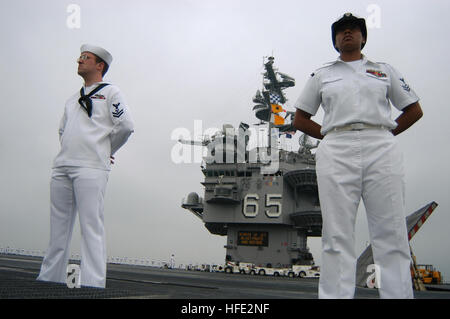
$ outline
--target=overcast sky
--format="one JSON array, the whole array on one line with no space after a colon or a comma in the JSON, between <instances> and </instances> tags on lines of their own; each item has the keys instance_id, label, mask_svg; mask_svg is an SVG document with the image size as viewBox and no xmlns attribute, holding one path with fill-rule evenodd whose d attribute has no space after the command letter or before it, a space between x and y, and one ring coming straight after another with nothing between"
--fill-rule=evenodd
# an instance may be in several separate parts
<instances>
[{"instance_id":1,"label":"overcast sky","mask_svg":"<svg viewBox=\"0 0 450 319\"><path fill-rule=\"evenodd\" d=\"M252 96L261 88L264 56L274 55L276 68L296 79L296 86L285 91L288 101L285 107L290 110L312 71L326 62L336 60L337 52L332 48L330 26L342 14L349 11L366 18L369 25L367 43L363 52L371 59L390 63L397 68L420 97L425 117L398 138L405 160L408 214L435 200L439 206L411 242L419 263L434 264L450 280L450 256L447 246L450 241L450 199L449 106L445 96L450 83L449 48L448 40L450 1L303 1L229 0L225 1L187 0L143 1L20 0L0 2L0 32L3 45L0 54L2 124L0 130L0 247L46 250L49 238L49 184L52 162L59 149L58 127L66 99L81 88L82 80L76 73L80 44L89 43L103 46L112 53L114 60L104 80L117 84L126 96L135 122L136 132L116 155L116 162L110 174L105 203L105 219L108 255L166 261L173 252L177 263L223 263L225 238L210 234L199 219L180 206L182 198L192 191L204 195L200 163L174 163L170 155L177 142L172 139L173 130L183 127L194 134L194 120L201 120L203 131L227 123L237 127L241 121L251 124L258 123L252 111ZM366 219L362 207L357 222L358 255L368 240ZM320 238L308 240L317 264L320 264ZM79 253L79 229L78 225L73 238L72 253ZM320 113L315 119L321 121Z\"/></svg>"}]
</instances>

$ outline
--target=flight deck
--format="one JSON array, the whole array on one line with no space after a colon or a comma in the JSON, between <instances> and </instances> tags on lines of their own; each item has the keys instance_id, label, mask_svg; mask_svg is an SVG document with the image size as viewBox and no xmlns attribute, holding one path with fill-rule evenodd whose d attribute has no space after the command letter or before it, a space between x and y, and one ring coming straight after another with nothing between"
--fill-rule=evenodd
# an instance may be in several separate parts
<instances>
[{"instance_id":1,"label":"flight deck","mask_svg":"<svg viewBox=\"0 0 450 319\"><path fill-rule=\"evenodd\" d=\"M107 264L107 272L106 289L84 287L78 288L70 288L65 284L42 282L36 281L42 261L42 257L0 254L0 299L127 299L206 300L246 300L317 299L318 279L310 278L297 278L236 274L230 274L215 272L192 271L177 269L164 269L147 266L139 266L119 264ZM415 299L450 299L450 285L439 285L434 287L427 286L428 291L414 291ZM379 298L377 289L362 288L356 287L355 299L374 299Z\"/></svg>"}]
</instances>

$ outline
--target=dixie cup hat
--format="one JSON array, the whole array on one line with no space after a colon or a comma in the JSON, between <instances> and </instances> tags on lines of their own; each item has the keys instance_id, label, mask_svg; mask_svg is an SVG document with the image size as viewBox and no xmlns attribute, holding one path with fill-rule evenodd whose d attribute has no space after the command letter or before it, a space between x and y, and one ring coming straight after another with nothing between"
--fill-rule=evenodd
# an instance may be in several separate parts
<instances>
[{"instance_id":1,"label":"dixie cup hat","mask_svg":"<svg viewBox=\"0 0 450 319\"><path fill-rule=\"evenodd\" d=\"M352 24L357 25L360 29L363 37L367 42L367 30L366 26L365 19L357 17L351 13L345 13L343 16L333 23L331 27L332 31L332 37L333 47L339 52L337 48L335 46L335 40L337 32L339 31L341 27L346 25L348 24ZM363 49L365 45L365 41L364 43L362 43L361 49Z\"/></svg>"},{"instance_id":2,"label":"dixie cup hat","mask_svg":"<svg viewBox=\"0 0 450 319\"><path fill-rule=\"evenodd\" d=\"M103 60L109 66L110 66L113 59L111 54L106 50L98 46L96 46L88 44L83 44L80 49L81 52L89 52L94 54Z\"/></svg>"}]
</instances>

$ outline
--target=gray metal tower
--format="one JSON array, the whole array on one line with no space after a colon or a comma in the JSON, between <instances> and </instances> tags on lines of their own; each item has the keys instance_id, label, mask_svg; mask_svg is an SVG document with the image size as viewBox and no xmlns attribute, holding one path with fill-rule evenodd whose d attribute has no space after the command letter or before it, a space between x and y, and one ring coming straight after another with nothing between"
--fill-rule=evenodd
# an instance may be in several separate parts
<instances>
[{"instance_id":1,"label":"gray metal tower","mask_svg":"<svg viewBox=\"0 0 450 319\"><path fill-rule=\"evenodd\" d=\"M206 228L213 234L227 236L226 253L225 261L246 262L265 267L288 267L294 264L310 265L314 263L313 258L307 247L307 236L321 236L322 221L319 203L315 167L315 159L310 150L318 146L310 143L306 135L301 135L299 151L289 151L281 149L278 144L279 134L288 134L295 130L292 125L294 113L283 110L282 106L286 101L282 90L295 85L294 79L273 69L274 58L270 57L264 65L265 69L262 93L258 91L253 99L255 115L262 122L257 125L266 125L268 134L268 145L248 150L251 130L247 124L241 123L238 130L229 125L224 125L223 130L202 144L209 149L201 168L205 178L202 184L205 190L203 198L195 193L191 193L182 201L182 207L187 209L203 221ZM287 112L284 118L279 115L281 111ZM194 141L181 141L185 143L200 144ZM291 123L286 123L289 117Z\"/></svg>"}]
</instances>

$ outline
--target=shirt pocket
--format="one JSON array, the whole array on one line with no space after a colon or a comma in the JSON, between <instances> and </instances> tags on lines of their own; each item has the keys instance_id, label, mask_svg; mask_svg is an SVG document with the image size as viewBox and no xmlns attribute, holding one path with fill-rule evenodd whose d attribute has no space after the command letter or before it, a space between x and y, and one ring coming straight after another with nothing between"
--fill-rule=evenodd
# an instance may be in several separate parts
<instances>
[{"instance_id":1,"label":"shirt pocket","mask_svg":"<svg viewBox=\"0 0 450 319\"><path fill-rule=\"evenodd\" d=\"M325 78L321 81L323 86L326 85L334 83L342 80L344 78L340 77L328 77L330 78Z\"/></svg>"},{"instance_id":2,"label":"shirt pocket","mask_svg":"<svg viewBox=\"0 0 450 319\"><path fill-rule=\"evenodd\" d=\"M320 91L322 106L327 112L331 106L341 97L343 92L345 92L345 87L343 77L339 76L334 76L332 77L328 77L321 80L321 87Z\"/></svg>"},{"instance_id":3,"label":"shirt pocket","mask_svg":"<svg viewBox=\"0 0 450 319\"><path fill-rule=\"evenodd\" d=\"M364 83L362 87L361 93L372 98L382 98L383 100L388 96L388 92L390 85L390 78L386 76L386 77L377 76L369 73L365 73L365 79ZM375 94L375 96L371 95Z\"/></svg>"}]
</instances>

